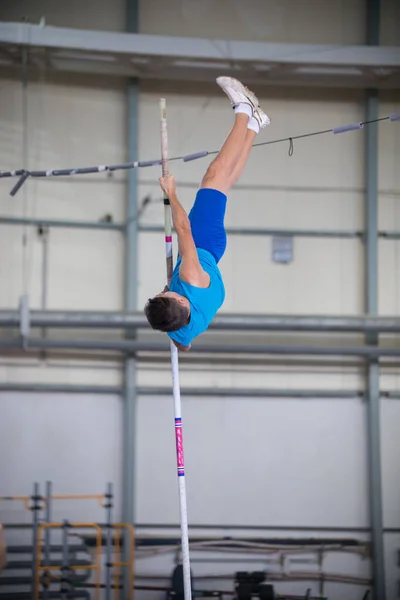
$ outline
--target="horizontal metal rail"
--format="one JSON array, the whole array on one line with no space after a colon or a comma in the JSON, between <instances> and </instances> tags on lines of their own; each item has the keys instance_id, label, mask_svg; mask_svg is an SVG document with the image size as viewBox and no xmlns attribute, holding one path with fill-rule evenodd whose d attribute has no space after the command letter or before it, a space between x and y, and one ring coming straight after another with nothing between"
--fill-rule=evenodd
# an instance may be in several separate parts
<instances>
[{"instance_id":1,"label":"horizontal metal rail","mask_svg":"<svg viewBox=\"0 0 400 600\"><path fill-rule=\"evenodd\" d=\"M209 354L256 354L285 355L330 356L355 356L367 358L390 357L400 357L400 346L392 348L372 346L338 347L294 345L275 345L213 344L208 345L200 344L193 346L192 353ZM36 339L22 338L20 339L0 339L0 349L20 349L24 351L42 349L60 349L101 351L105 350L130 353L141 352L169 352L167 343L152 343L121 339L115 340L105 340L101 341L95 340L69 339Z\"/></svg>"},{"instance_id":2,"label":"horizontal metal rail","mask_svg":"<svg viewBox=\"0 0 400 600\"><path fill-rule=\"evenodd\" d=\"M273 228L233 227L227 227L225 232L229 235L254 236L282 236L295 237L318 238L363 238L365 234L361 231L331 230L289 229ZM155 233L159 233L163 231L163 227L156 225L139 225L139 232ZM392 231L381 231L377 234L382 238L387 239L400 239L400 232Z\"/></svg>"},{"instance_id":3,"label":"horizontal metal rail","mask_svg":"<svg viewBox=\"0 0 400 600\"><path fill-rule=\"evenodd\" d=\"M268 228L238 227L227 227L226 231L228 235L250 236L281 236L311 238L331 238L362 239L364 235L363 231L355 230L323 230L301 229ZM126 228L126 223L122 222L100 221L75 221L58 219L38 218L28 218L9 216L0 216L0 225L22 226L25 225L38 227L99 230L125 232ZM138 226L138 231L144 233L159 233L163 231L163 227L156 225L143 225ZM378 234L380 238L388 240L396 240L400 239L400 232L396 231L385 231L381 230Z\"/></svg>"},{"instance_id":4,"label":"horizontal metal rail","mask_svg":"<svg viewBox=\"0 0 400 600\"><path fill-rule=\"evenodd\" d=\"M395 334L400 332L400 317L392 316L379 317L361 316L297 315L261 315L220 313L215 316L209 327L210 330L227 331L252 331L256 332L267 331L304 332L336 332L361 333L369 332ZM37 311L33 310L28 313L30 328L37 328L100 329L131 330L142 329L150 330L149 325L143 312L104 312L82 311ZM19 328L21 320L20 310L0 310L0 328L9 327Z\"/></svg>"},{"instance_id":5,"label":"horizontal metal rail","mask_svg":"<svg viewBox=\"0 0 400 600\"><path fill-rule=\"evenodd\" d=\"M76 221L42 218L29 218L5 216L0 216L0 225L13 225L17 226L24 225L39 227L47 227L82 229L121 231L125 231L125 224L105 221Z\"/></svg>"},{"instance_id":6,"label":"horizontal metal rail","mask_svg":"<svg viewBox=\"0 0 400 600\"><path fill-rule=\"evenodd\" d=\"M180 390L183 396L210 398L218 397L253 398L291 398L346 399L363 398L365 393L363 390L323 389L298 389L268 388L229 388L215 387L193 388L185 387ZM67 384L27 383L9 383L1 382L0 387L0 392L60 393L79 394L121 395L123 391L122 386L103 386L87 384ZM171 387L139 386L136 394L143 396L171 396ZM381 398L392 399L400 399L400 391L381 390L380 394Z\"/></svg>"}]
</instances>

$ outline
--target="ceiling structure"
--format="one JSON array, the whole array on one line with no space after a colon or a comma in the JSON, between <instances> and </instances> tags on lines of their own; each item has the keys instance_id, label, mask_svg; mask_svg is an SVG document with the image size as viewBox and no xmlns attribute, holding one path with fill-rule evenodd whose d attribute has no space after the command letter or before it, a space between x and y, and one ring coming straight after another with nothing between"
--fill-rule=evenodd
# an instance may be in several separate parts
<instances>
[{"instance_id":1,"label":"ceiling structure","mask_svg":"<svg viewBox=\"0 0 400 600\"><path fill-rule=\"evenodd\" d=\"M400 89L400 47L380 46L352 46L272 43L218 40L72 29L22 23L0 22L0 66L16 69L22 68L24 54L29 67L45 66L54 71L109 75L119 77L136 77L140 79L165 79L181 81L209 81L222 73L240 78L244 72L247 83L260 85L346 87L357 88Z\"/></svg>"}]
</instances>

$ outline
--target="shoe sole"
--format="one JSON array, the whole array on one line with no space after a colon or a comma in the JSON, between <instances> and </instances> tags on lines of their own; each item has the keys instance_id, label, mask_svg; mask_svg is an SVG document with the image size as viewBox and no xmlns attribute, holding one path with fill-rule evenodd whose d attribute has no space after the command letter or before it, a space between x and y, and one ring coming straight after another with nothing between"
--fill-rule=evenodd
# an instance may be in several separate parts
<instances>
[{"instance_id":1,"label":"shoe sole","mask_svg":"<svg viewBox=\"0 0 400 600\"><path fill-rule=\"evenodd\" d=\"M263 128L270 124L270 119L266 113L260 108L258 97L238 80L232 77L226 76L221 76L216 79L217 83L226 94L224 87L231 87L234 91L243 95L247 98L252 109L253 115L258 122L261 128Z\"/></svg>"},{"instance_id":2,"label":"shoe sole","mask_svg":"<svg viewBox=\"0 0 400 600\"><path fill-rule=\"evenodd\" d=\"M260 128L264 128L271 123L271 121L267 114L259 107L257 107L253 114L260 126Z\"/></svg>"},{"instance_id":3,"label":"shoe sole","mask_svg":"<svg viewBox=\"0 0 400 600\"><path fill-rule=\"evenodd\" d=\"M253 110L259 107L259 102L257 97L251 92L238 80L232 77L223 76L216 79L218 85L225 91L222 82L225 81L226 83L226 87L231 86L235 92L243 94L248 100Z\"/></svg>"}]
</instances>

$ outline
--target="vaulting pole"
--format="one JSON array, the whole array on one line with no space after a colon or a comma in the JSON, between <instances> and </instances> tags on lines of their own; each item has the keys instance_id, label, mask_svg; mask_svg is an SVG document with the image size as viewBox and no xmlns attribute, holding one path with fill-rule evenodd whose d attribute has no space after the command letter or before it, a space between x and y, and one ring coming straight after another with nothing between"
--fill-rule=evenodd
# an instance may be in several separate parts
<instances>
[{"instance_id":1,"label":"vaulting pole","mask_svg":"<svg viewBox=\"0 0 400 600\"><path fill-rule=\"evenodd\" d=\"M182 556L184 585L184 594L185 600L191 600L191 582L189 548L186 491L184 463L184 457L180 389L178 351L172 340L170 340L170 344L173 390L174 405L177 467L179 490L181 531ZM165 236L167 280L168 287L171 282L173 270L172 234L171 213L169 200L164 193L164 214ZM162 169L162 176L168 175L168 144L166 110L166 103L165 99L160 99L161 135Z\"/></svg>"}]
</instances>

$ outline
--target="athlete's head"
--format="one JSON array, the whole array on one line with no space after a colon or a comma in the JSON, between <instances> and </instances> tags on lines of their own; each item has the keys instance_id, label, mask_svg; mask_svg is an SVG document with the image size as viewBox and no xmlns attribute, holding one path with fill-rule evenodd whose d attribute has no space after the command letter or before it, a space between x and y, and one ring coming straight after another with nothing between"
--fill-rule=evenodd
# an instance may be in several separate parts
<instances>
[{"instance_id":1,"label":"athlete's head","mask_svg":"<svg viewBox=\"0 0 400 600\"><path fill-rule=\"evenodd\" d=\"M144 308L146 317L150 325L153 329L168 332L172 332L178 330L188 323L190 312L190 307L188 299L174 292L164 291L153 298L149 299Z\"/></svg>"}]
</instances>

